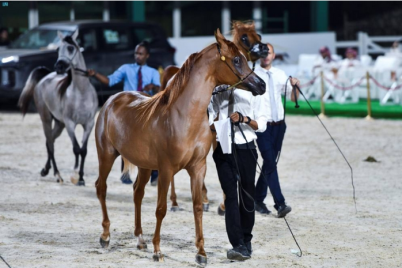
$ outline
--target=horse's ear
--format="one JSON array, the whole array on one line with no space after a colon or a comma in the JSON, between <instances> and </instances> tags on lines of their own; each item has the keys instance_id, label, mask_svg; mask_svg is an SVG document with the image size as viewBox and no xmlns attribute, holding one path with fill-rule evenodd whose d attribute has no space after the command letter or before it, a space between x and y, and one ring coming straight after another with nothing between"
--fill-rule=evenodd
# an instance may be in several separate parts
<instances>
[{"instance_id":1,"label":"horse's ear","mask_svg":"<svg viewBox=\"0 0 402 268\"><path fill-rule=\"evenodd\" d=\"M225 42L226 39L225 38L221 33L219 29L219 27L215 32L215 37L217 42L222 49L227 46Z\"/></svg>"},{"instance_id":2,"label":"horse's ear","mask_svg":"<svg viewBox=\"0 0 402 268\"><path fill-rule=\"evenodd\" d=\"M57 33L60 40L63 40L65 37L62 32L58 30Z\"/></svg>"},{"instance_id":3,"label":"horse's ear","mask_svg":"<svg viewBox=\"0 0 402 268\"><path fill-rule=\"evenodd\" d=\"M75 41L78 36L79 32L78 28L73 34L72 37L73 40Z\"/></svg>"}]
</instances>

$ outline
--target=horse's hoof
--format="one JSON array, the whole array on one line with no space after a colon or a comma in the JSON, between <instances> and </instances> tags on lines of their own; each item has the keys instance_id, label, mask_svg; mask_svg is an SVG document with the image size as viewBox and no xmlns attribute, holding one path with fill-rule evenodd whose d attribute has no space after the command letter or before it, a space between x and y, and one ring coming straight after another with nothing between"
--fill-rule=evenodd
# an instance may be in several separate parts
<instances>
[{"instance_id":1,"label":"horse's hoof","mask_svg":"<svg viewBox=\"0 0 402 268\"><path fill-rule=\"evenodd\" d=\"M76 174L72 175L70 179L72 184L78 185L77 184L79 181L79 177L78 173L74 173Z\"/></svg>"},{"instance_id":2,"label":"horse's hoof","mask_svg":"<svg viewBox=\"0 0 402 268\"><path fill-rule=\"evenodd\" d=\"M142 235L141 233L138 237L137 248L138 249L140 250L147 249L147 245L145 241L142 236Z\"/></svg>"},{"instance_id":3,"label":"horse's hoof","mask_svg":"<svg viewBox=\"0 0 402 268\"><path fill-rule=\"evenodd\" d=\"M143 244L137 244L137 249L142 250L147 249L147 244L145 243L141 243Z\"/></svg>"},{"instance_id":4,"label":"horse's hoof","mask_svg":"<svg viewBox=\"0 0 402 268\"><path fill-rule=\"evenodd\" d=\"M43 168L40 173L41 176L43 177L47 175L48 175L49 171L50 170L45 170L47 169Z\"/></svg>"},{"instance_id":5,"label":"horse's hoof","mask_svg":"<svg viewBox=\"0 0 402 268\"><path fill-rule=\"evenodd\" d=\"M164 262L164 257L162 253L160 252L156 253L154 253L153 258L154 261L157 262Z\"/></svg>"},{"instance_id":6,"label":"horse's hoof","mask_svg":"<svg viewBox=\"0 0 402 268\"><path fill-rule=\"evenodd\" d=\"M222 210L221 206L219 204L218 208L217 213L218 211L218 215L223 216L225 215L225 210Z\"/></svg>"},{"instance_id":7,"label":"horse's hoof","mask_svg":"<svg viewBox=\"0 0 402 268\"><path fill-rule=\"evenodd\" d=\"M62 183L65 181L61 178L57 178L56 182L57 180L57 183L63 184Z\"/></svg>"},{"instance_id":8,"label":"horse's hoof","mask_svg":"<svg viewBox=\"0 0 402 268\"><path fill-rule=\"evenodd\" d=\"M203 206L203 210L204 212L208 212L209 210L209 203L207 203L205 204L204 202Z\"/></svg>"},{"instance_id":9,"label":"horse's hoof","mask_svg":"<svg viewBox=\"0 0 402 268\"><path fill-rule=\"evenodd\" d=\"M173 212L179 211L182 209L178 206L172 206L170 210Z\"/></svg>"},{"instance_id":10,"label":"horse's hoof","mask_svg":"<svg viewBox=\"0 0 402 268\"><path fill-rule=\"evenodd\" d=\"M84 180L80 180L74 185L79 186L85 186L85 181Z\"/></svg>"},{"instance_id":11,"label":"horse's hoof","mask_svg":"<svg viewBox=\"0 0 402 268\"><path fill-rule=\"evenodd\" d=\"M197 254L196 257L196 263L202 266L206 266L207 264L207 257L199 254Z\"/></svg>"},{"instance_id":12,"label":"horse's hoof","mask_svg":"<svg viewBox=\"0 0 402 268\"><path fill-rule=\"evenodd\" d=\"M108 240L103 240L101 236L100 238L100 244L102 247L103 248L107 248L109 246L110 238L109 236Z\"/></svg>"}]
</instances>

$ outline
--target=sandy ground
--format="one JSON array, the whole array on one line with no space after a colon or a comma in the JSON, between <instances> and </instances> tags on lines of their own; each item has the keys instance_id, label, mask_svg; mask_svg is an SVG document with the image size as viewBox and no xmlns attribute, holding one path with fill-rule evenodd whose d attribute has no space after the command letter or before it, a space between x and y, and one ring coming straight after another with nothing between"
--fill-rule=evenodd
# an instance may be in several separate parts
<instances>
[{"instance_id":1,"label":"sandy ground","mask_svg":"<svg viewBox=\"0 0 402 268\"><path fill-rule=\"evenodd\" d=\"M273 216L256 215L253 244L254 250L252 258L244 263L230 263L226 258L226 252L230 247L225 230L224 219L216 214L216 210L221 198L221 191L213 160L209 154L206 181L209 192L210 210L203 215L205 246L210 267L341 267L402 267L402 184L400 178L402 171L402 121L350 119L331 118L324 121L353 167L357 201L357 215L353 204L350 170L340 154L316 118L310 117L287 116L288 129L279 166L282 188L288 204L294 208L287 218L303 251L303 257L299 258L290 251L297 248L284 221ZM56 159L65 183L61 185L56 183L51 173L43 179L39 174L46 161L45 139L38 114L29 114L23 119L19 113L1 113L0 118L0 255L13 267L155 267L195 267L194 225L188 174L182 171L176 175L178 201L185 210L178 212L168 212L163 222L161 234L161 248L165 256L165 263L153 263L152 258L153 250L152 237L156 222L154 214L157 194L157 188L148 184L143 202L143 232L149 248L145 251L136 250L136 241L133 237L134 218L131 186L121 184L119 178L120 159L117 160L109 177L107 202L111 221L111 243L109 249L102 249L99 244L102 216L94 185L98 172L96 151L93 132L89 144L89 151L85 168L86 187L75 187L69 180L74 159L70 141L65 131L56 143ZM370 155L380 162L372 163L362 161ZM266 202L272 210L273 200L269 195ZM81 138L82 128L77 127L77 133ZM0 268L7 266L0 259Z\"/></svg>"}]
</instances>

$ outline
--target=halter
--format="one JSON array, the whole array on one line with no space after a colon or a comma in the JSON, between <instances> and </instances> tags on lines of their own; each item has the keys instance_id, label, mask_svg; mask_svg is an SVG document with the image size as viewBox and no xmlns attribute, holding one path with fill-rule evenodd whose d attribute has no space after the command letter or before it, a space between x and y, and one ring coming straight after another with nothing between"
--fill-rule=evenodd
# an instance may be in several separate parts
<instances>
[{"instance_id":1,"label":"halter","mask_svg":"<svg viewBox=\"0 0 402 268\"><path fill-rule=\"evenodd\" d=\"M234 74L239 78L239 81L236 83L223 90L217 91L213 93L213 95L226 91L230 90L234 88L241 83L251 75L254 71L254 69L248 74L243 78L240 77L230 66L226 61L225 55L224 57L221 53L221 51L218 43L217 45L216 43L217 47L220 57L221 61L223 61L229 68L232 72Z\"/></svg>"},{"instance_id":2,"label":"halter","mask_svg":"<svg viewBox=\"0 0 402 268\"><path fill-rule=\"evenodd\" d=\"M63 55L57 60L62 59L67 59L70 64L71 65L73 70L77 72L76 73L81 75L84 76L88 76L88 72L85 70L75 67L72 62L72 58L73 60L78 52L79 48L75 45L74 46L76 50L72 57L71 58L71 59Z\"/></svg>"}]
</instances>

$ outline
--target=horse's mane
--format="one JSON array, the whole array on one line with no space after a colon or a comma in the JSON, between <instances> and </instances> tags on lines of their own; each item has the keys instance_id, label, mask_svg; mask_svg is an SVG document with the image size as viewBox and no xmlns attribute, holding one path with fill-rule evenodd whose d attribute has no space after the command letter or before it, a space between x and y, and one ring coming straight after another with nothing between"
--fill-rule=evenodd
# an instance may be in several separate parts
<instances>
[{"instance_id":1,"label":"horse's mane","mask_svg":"<svg viewBox=\"0 0 402 268\"><path fill-rule=\"evenodd\" d=\"M60 80L57 84L57 88L60 98L61 99L62 99L66 92L69 85L71 84L72 80L72 76L71 69L70 69L67 74L67 76Z\"/></svg>"},{"instance_id":2,"label":"horse's mane","mask_svg":"<svg viewBox=\"0 0 402 268\"><path fill-rule=\"evenodd\" d=\"M249 20L247 21L233 21L232 24L232 32L233 40L240 40L241 35L245 33L254 32L255 32L255 25L253 21ZM240 31L238 30L241 29Z\"/></svg>"},{"instance_id":3,"label":"horse's mane","mask_svg":"<svg viewBox=\"0 0 402 268\"><path fill-rule=\"evenodd\" d=\"M163 114L167 111L177 99L187 84L189 79L192 68L197 61L201 56L202 52L198 53L194 53L190 55L168 86L167 85L166 89L158 93L152 97L140 103L138 107L139 112L138 116L146 123L150 120L151 116L154 114L157 107L161 108Z\"/></svg>"}]
</instances>

